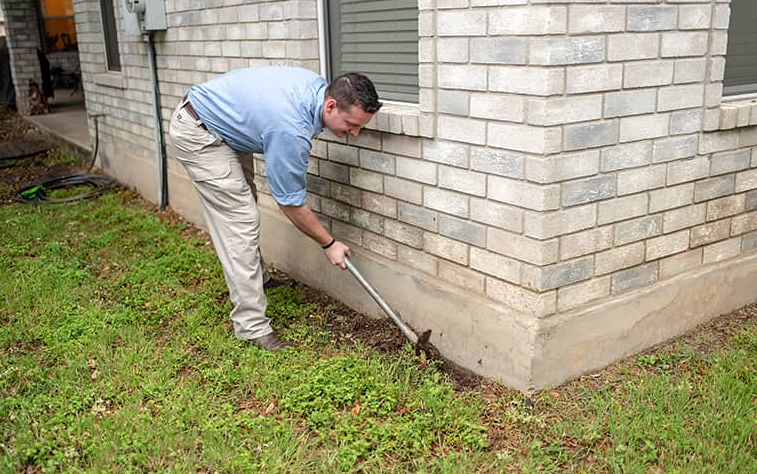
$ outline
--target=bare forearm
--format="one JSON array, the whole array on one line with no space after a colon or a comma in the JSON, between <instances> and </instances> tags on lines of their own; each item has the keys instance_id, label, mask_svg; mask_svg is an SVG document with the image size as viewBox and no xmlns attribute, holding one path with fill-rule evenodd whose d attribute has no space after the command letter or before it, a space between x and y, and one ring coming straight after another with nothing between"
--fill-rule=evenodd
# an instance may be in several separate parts
<instances>
[{"instance_id":1,"label":"bare forearm","mask_svg":"<svg viewBox=\"0 0 757 474\"><path fill-rule=\"evenodd\" d=\"M327 244L333 239L326 229L321 225L316 216L307 205L299 206L280 206L279 207L285 215L299 230L322 246Z\"/></svg>"}]
</instances>

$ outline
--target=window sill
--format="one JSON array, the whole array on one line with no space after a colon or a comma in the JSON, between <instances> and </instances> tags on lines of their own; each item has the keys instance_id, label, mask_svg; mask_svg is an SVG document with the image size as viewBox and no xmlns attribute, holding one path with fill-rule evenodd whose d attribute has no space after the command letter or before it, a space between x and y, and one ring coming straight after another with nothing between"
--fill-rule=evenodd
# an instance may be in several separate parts
<instances>
[{"instance_id":1,"label":"window sill","mask_svg":"<svg viewBox=\"0 0 757 474\"><path fill-rule=\"evenodd\" d=\"M416 137L422 137L433 138L433 115L428 113L421 112L418 105L414 104L385 103L374 117L364 128L370 130Z\"/></svg>"},{"instance_id":2,"label":"window sill","mask_svg":"<svg viewBox=\"0 0 757 474\"><path fill-rule=\"evenodd\" d=\"M126 89L125 79L121 73L113 72L106 72L100 73L93 74L93 81L95 84L119 89Z\"/></svg>"},{"instance_id":3,"label":"window sill","mask_svg":"<svg viewBox=\"0 0 757 474\"><path fill-rule=\"evenodd\" d=\"M713 116L707 121L709 125L705 127L706 131L727 130L744 127L757 125L757 98L744 99L727 102L722 102L718 108L713 109Z\"/></svg>"}]
</instances>

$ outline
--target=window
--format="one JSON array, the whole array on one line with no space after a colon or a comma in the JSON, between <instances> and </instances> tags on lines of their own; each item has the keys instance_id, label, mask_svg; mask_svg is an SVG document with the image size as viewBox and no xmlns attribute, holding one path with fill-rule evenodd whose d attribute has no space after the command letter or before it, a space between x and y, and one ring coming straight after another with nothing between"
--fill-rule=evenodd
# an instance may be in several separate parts
<instances>
[{"instance_id":1,"label":"window","mask_svg":"<svg viewBox=\"0 0 757 474\"><path fill-rule=\"evenodd\" d=\"M78 49L72 0L40 0L40 20L44 37L44 45L46 53L65 51L75 51Z\"/></svg>"},{"instance_id":2,"label":"window","mask_svg":"<svg viewBox=\"0 0 757 474\"><path fill-rule=\"evenodd\" d=\"M332 79L346 72L358 72L367 75L375 84L380 97L385 100L418 103L418 13L417 0L327 0L328 34L329 43L328 70Z\"/></svg>"},{"instance_id":3,"label":"window","mask_svg":"<svg viewBox=\"0 0 757 474\"><path fill-rule=\"evenodd\" d=\"M118 42L114 9L113 0L100 0L100 5L105 46L106 65L109 71L121 71L120 57L118 50Z\"/></svg>"},{"instance_id":4,"label":"window","mask_svg":"<svg viewBox=\"0 0 757 474\"><path fill-rule=\"evenodd\" d=\"M736 95L757 93L757 27L757 3L753 0L733 0L731 4L730 25L729 24L724 84L724 95Z\"/></svg>"}]
</instances>

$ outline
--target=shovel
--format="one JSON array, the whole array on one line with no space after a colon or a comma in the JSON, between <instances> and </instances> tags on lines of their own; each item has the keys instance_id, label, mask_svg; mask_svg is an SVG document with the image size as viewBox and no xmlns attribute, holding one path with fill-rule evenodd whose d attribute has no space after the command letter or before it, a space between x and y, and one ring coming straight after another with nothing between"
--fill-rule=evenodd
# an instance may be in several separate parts
<instances>
[{"instance_id":1,"label":"shovel","mask_svg":"<svg viewBox=\"0 0 757 474\"><path fill-rule=\"evenodd\" d=\"M429 341L431 333L430 329L425 331L419 336L404 322L400 318L384 301L378 293L354 266L348 257L345 256L344 261L347 268L356 279L366 290L377 303L392 320L401 331L406 338L414 345L416 355L419 355L422 350L429 354L431 346Z\"/></svg>"}]
</instances>

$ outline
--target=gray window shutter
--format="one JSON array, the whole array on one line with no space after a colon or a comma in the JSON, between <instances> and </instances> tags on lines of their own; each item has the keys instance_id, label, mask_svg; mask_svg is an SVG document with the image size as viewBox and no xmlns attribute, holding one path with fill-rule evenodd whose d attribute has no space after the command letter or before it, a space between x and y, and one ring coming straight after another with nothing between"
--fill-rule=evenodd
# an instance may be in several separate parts
<instances>
[{"instance_id":1,"label":"gray window shutter","mask_svg":"<svg viewBox=\"0 0 757 474\"><path fill-rule=\"evenodd\" d=\"M382 99L418 103L418 13L417 0L329 0L328 5L330 54L329 59L329 68L332 78L346 72L358 72L366 75L373 81Z\"/></svg>"},{"instance_id":2,"label":"gray window shutter","mask_svg":"<svg viewBox=\"0 0 757 474\"><path fill-rule=\"evenodd\" d=\"M757 0L733 0L731 4L731 11L728 37L724 83L724 94L728 95L752 93L757 92Z\"/></svg>"}]
</instances>

